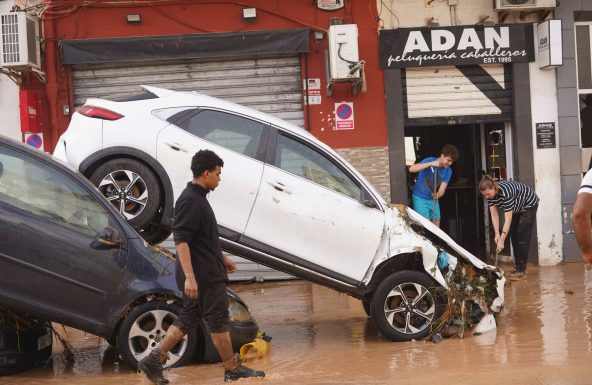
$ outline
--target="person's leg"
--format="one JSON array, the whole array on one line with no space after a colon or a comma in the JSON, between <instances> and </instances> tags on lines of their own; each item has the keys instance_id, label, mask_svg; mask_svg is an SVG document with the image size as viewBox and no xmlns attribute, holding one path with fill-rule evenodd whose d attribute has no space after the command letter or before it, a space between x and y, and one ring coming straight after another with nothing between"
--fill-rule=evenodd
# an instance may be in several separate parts
<instances>
[{"instance_id":1,"label":"person's leg","mask_svg":"<svg viewBox=\"0 0 592 385\"><path fill-rule=\"evenodd\" d=\"M516 235L516 245L515 249L516 257L516 267L518 272L525 272L527 264L531 237L534 224L536 217L536 213L537 207L533 207L520 214L517 222Z\"/></svg>"},{"instance_id":2,"label":"person's leg","mask_svg":"<svg viewBox=\"0 0 592 385\"><path fill-rule=\"evenodd\" d=\"M169 328L163 341L155 348L150 353L150 354L139 362L138 367L154 384L160 385L167 384L169 381L163 376L163 366L169 358L169 352L179 343L190 328L195 327L195 324L200 317L200 313L198 301L183 296L183 307L179 316Z\"/></svg>"},{"instance_id":3,"label":"person's leg","mask_svg":"<svg viewBox=\"0 0 592 385\"><path fill-rule=\"evenodd\" d=\"M519 213L514 213L513 216L508 236L510 237L510 241L512 246L512 248L514 255L514 261L515 265L514 270L511 275L511 276L515 275L518 270L518 265L519 265L518 261L517 246L517 233L516 235L517 227L520 215Z\"/></svg>"},{"instance_id":4,"label":"person's leg","mask_svg":"<svg viewBox=\"0 0 592 385\"><path fill-rule=\"evenodd\" d=\"M433 220L434 224L438 227L440 227L441 216L440 211L440 206L439 201L434 201L433 206L433 211L434 209L433 216Z\"/></svg>"},{"instance_id":5,"label":"person's leg","mask_svg":"<svg viewBox=\"0 0 592 385\"><path fill-rule=\"evenodd\" d=\"M433 212L433 201L424 199L414 195L412 196L413 204L413 209L426 219L433 220L434 215Z\"/></svg>"},{"instance_id":6,"label":"person's leg","mask_svg":"<svg viewBox=\"0 0 592 385\"><path fill-rule=\"evenodd\" d=\"M242 365L239 354L234 354L230 337L228 330L229 323L228 302L228 297L225 283L217 283L208 286L207 290L204 294L204 319L210 330L212 341L222 360L225 369L224 376L224 381L234 381L241 378L256 377L264 377L265 373L261 371L256 371Z\"/></svg>"}]
</instances>

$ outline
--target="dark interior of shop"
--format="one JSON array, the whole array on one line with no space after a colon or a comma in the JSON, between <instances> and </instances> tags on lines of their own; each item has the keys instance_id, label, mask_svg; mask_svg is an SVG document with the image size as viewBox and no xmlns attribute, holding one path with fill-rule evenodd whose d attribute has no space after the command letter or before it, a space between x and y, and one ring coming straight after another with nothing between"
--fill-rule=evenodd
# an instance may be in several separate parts
<instances>
[{"instance_id":1,"label":"dark interior of shop","mask_svg":"<svg viewBox=\"0 0 592 385\"><path fill-rule=\"evenodd\" d=\"M417 162L429 156L439 157L443 144L454 144L459 150L459 160L452 165L452 176L444 196L440 199L441 217L441 228L463 247L481 259L485 259L484 215L483 202L478 190L478 183L482 176L480 134L480 124L459 124L457 125L420 126L409 126L405 128L405 135L408 143L412 141ZM415 174L408 173L409 197L411 197Z\"/></svg>"}]
</instances>

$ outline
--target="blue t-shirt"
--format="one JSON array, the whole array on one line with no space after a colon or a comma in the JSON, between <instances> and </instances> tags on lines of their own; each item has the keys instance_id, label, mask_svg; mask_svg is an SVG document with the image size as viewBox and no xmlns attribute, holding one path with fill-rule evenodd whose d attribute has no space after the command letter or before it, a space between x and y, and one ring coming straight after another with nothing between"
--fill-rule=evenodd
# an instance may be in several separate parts
<instances>
[{"instance_id":1,"label":"blue t-shirt","mask_svg":"<svg viewBox=\"0 0 592 385\"><path fill-rule=\"evenodd\" d=\"M438 191L441 183L449 183L453 171L449 168L443 168L429 167L420 171L419 171L416 182L413 189L413 194L421 198L431 200L434 189L434 185L435 173L436 175L436 186L435 191ZM439 158L433 157L429 157L422 160L420 163L429 163Z\"/></svg>"}]
</instances>

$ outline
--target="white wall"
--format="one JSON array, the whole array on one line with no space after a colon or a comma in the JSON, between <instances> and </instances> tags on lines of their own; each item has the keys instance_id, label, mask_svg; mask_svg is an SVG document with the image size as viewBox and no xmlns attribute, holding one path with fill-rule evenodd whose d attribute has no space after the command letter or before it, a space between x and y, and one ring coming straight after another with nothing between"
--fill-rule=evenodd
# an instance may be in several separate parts
<instances>
[{"instance_id":1,"label":"white wall","mask_svg":"<svg viewBox=\"0 0 592 385\"><path fill-rule=\"evenodd\" d=\"M427 20L433 17L437 19L440 26L463 25L473 25L483 20L498 23L499 21L497 12L493 10L494 0L458 0L456 6L449 6L448 0L435 0L431 1L425 0L385 0L381 8L381 0L377 0L377 7L385 29L399 28L418 27L425 26ZM520 13L516 12L508 16L503 23L529 22L534 20L537 15L528 15L522 20L518 19ZM387 7L393 12L391 13L387 8Z\"/></svg>"},{"instance_id":2,"label":"white wall","mask_svg":"<svg viewBox=\"0 0 592 385\"><path fill-rule=\"evenodd\" d=\"M530 85L531 99L533 151L535 179L535 189L540 200L537 216L537 228L539 264L543 266L562 263L562 255L563 239L561 209L561 180L558 123L558 109L556 89L556 71L552 69L540 70L538 63L538 52L535 50L537 60L529 64L530 72ZM556 148L548 149L536 149L536 124L544 122L555 122ZM537 31L535 26L534 30L536 42Z\"/></svg>"},{"instance_id":3,"label":"white wall","mask_svg":"<svg viewBox=\"0 0 592 385\"><path fill-rule=\"evenodd\" d=\"M22 139L20 128L19 101L19 87L7 76L3 74L0 74L0 135L8 136L17 140L21 141ZM13 1L0 1L0 13L9 12L13 5Z\"/></svg>"}]
</instances>

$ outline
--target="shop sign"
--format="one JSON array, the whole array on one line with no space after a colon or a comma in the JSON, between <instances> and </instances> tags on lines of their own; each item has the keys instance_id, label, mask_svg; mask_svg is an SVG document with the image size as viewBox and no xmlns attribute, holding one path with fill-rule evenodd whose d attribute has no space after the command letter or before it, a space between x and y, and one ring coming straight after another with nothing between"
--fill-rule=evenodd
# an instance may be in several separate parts
<instances>
[{"instance_id":1,"label":"shop sign","mask_svg":"<svg viewBox=\"0 0 592 385\"><path fill-rule=\"evenodd\" d=\"M335 130L350 130L354 129L354 119L353 102L341 102L339 103L335 103Z\"/></svg>"},{"instance_id":2,"label":"shop sign","mask_svg":"<svg viewBox=\"0 0 592 385\"><path fill-rule=\"evenodd\" d=\"M534 61L533 24L511 24L490 27L478 26L467 26L427 28L401 28L381 31L379 36L380 56L380 65L382 69L389 69L411 67L428 67L439 66L513 63Z\"/></svg>"},{"instance_id":3,"label":"shop sign","mask_svg":"<svg viewBox=\"0 0 592 385\"><path fill-rule=\"evenodd\" d=\"M320 105L322 100L321 97L321 85L320 78L311 78L307 79L303 79L303 86L304 104L313 105Z\"/></svg>"},{"instance_id":4,"label":"shop sign","mask_svg":"<svg viewBox=\"0 0 592 385\"><path fill-rule=\"evenodd\" d=\"M552 148L556 148L555 123L553 122L547 122L543 123L536 123L536 137L537 149Z\"/></svg>"},{"instance_id":5,"label":"shop sign","mask_svg":"<svg viewBox=\"0 0 592 385\"><path fill-rule=\"evenodd\" d=\"M554 68L562 65L562 26L560 18L559 20L548 20L537 25L538 54L539 68L543 69L550 68Z\"/></svg>"},{"instance_id":6,"label":"shop sign","mask_svg":"<svg viewBox=\"0 0 592 385\"><path fill-rule=\"evenodd\" d=\"M329 11L334 11L343 8L345 0L317 0L317 7L322 10Z\"/></svg>"}]
</instances>

